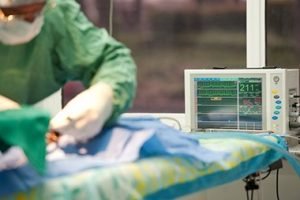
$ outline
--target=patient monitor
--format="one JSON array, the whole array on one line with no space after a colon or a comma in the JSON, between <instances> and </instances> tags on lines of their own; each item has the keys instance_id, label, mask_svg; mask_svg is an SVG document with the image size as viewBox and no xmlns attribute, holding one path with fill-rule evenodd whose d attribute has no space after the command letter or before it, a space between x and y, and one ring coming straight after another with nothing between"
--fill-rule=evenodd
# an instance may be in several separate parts
<instances>
[{"instance_id":1,"label":"patient monitor","mask_svg":"<svg viewBox=\"0 0 300 200\"><path fill-rule=\"evenodd\" d=\"M242 69L190 70L185 70L185 110L187 126L191 131L236 130L241 130L249 132L257 132L268 131L280 134L292 134L293 128L298 129L299 119L299 69L284 69L280 68L272 69L248 69Z\"/></svg>"}]
</instances>

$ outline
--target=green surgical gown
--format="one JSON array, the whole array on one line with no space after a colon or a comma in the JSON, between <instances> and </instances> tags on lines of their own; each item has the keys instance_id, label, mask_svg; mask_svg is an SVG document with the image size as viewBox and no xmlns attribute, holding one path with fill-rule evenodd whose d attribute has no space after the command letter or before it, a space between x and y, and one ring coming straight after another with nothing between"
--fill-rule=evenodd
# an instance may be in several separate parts
<instances>
[{"instance_id":1,"label":"green surgical gown","mask_svg":"<svg viewBox=\"0 0 300 200\"><path fill-rule=\"evenodd\" d=\"M39 35L29 42L24 44L11 46L0 43L0 95L3 95L21 104L33 104L48 96L63 86L67 81L74 80L81 81L87 87L100 81L107 83L112 86L114 92L113 113L108 122L114 122L119 115L128 109L132 103L136 87L136 67L129 50L121 43L112 38L105 30L94 26L83 14L75 0L48 0L44 12L45 18L43 27Z\"/></svg>"}]
</instances>

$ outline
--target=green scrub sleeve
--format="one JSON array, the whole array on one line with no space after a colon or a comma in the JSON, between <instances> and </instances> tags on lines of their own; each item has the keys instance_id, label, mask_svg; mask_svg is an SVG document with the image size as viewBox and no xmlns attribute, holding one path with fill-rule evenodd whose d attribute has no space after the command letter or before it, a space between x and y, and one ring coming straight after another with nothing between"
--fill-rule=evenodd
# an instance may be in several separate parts
<instances>
[{"instance_id":1,"label":"green scrub sleeve","mask_svg":"<svg viewBox=\"0 0 300 200\"><path fill-rule=\"evenodd\" d=\"M42 110L32 107L22 107L24 108L0 111L0 151L5 152L9 147L13 146L17 146L21 148L24 152L27 157L30 164L40 173L44 172L45 168L46 144L46 134L48 130L50 115L46 111Z\"/></svg>"},{"instance_id":2,"label":"green scrub sleeve","mask_svg":"<svg viewBox=\"0 0 300 200\"><path fill-rule=\"evenodd\" d=\"M68 73L72 80L78 80L82 81L84 85L88 87L100 81L109 84L113 89L114 94L113 107L113 112L106 125L110 125L124 112L132 105L136 90L136 66L131 56L130 50L110 36L105 29L101 29L94 26L84 15L81 11L79 5L73 0L57 0L57 8L59 13L62 17L63 23L60 29L64 28L63 34L56 47L56 52L62 66Z\"/></svg>"}]
</instances>

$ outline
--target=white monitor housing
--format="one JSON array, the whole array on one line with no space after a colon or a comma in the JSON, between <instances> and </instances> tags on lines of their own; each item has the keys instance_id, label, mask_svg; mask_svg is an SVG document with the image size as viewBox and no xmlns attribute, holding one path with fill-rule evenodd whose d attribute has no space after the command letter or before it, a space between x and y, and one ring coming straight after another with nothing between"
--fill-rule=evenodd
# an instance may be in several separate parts
<instances>
[{"instance_id":1,"label":"white monitor housing","mask_svg":"<svg viewBox=\"0 0 300 200\"><path fill-rule=\"evenodd\" d=\"M186 121L189 131L238 130L254 132L268 131L280 134L290 134L291 130L290 126L290 122L296 122L299 115L298 98L293 97L299 95L299 69L284 69L280 68L272 69L247 69L213 69L185 70L185 107Z\"/></svg>"}]
</instances>

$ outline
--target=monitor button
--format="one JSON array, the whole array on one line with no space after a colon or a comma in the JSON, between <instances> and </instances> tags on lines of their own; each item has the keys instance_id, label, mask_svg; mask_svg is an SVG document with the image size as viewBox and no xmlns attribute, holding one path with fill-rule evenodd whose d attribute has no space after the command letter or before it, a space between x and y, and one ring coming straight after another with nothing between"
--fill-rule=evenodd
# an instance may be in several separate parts
<instances>
[{"instance_id":1,"label":"monitor button","mask_svg":"<svg viewBox=\"0 0 300 200\"><path fill-rule=\"evenodd\" d=\"M277 83L278 83L280 79L279 76L274 76L273 79L274 82Z\"/></svg>"},{"instance_id":2,"label":"monitor button","mask_svg":"<svg viewBox=\"0 0 300 200\"><path fill-rule=\"evenodd\" d=\"M273 116L272 118L273 120L277 120L279 118L277 116Z\"/></svg>"},{"instance_id":3,"label":"monitor button","mask_svg":"<svg viewBox=\"0 0 300 200\"><path fill-rule=\"evenodd\" d=\"M279 99L281 97L279 95L275 95L274 98L275 99Z\"/></svg>"}]
</instances>

